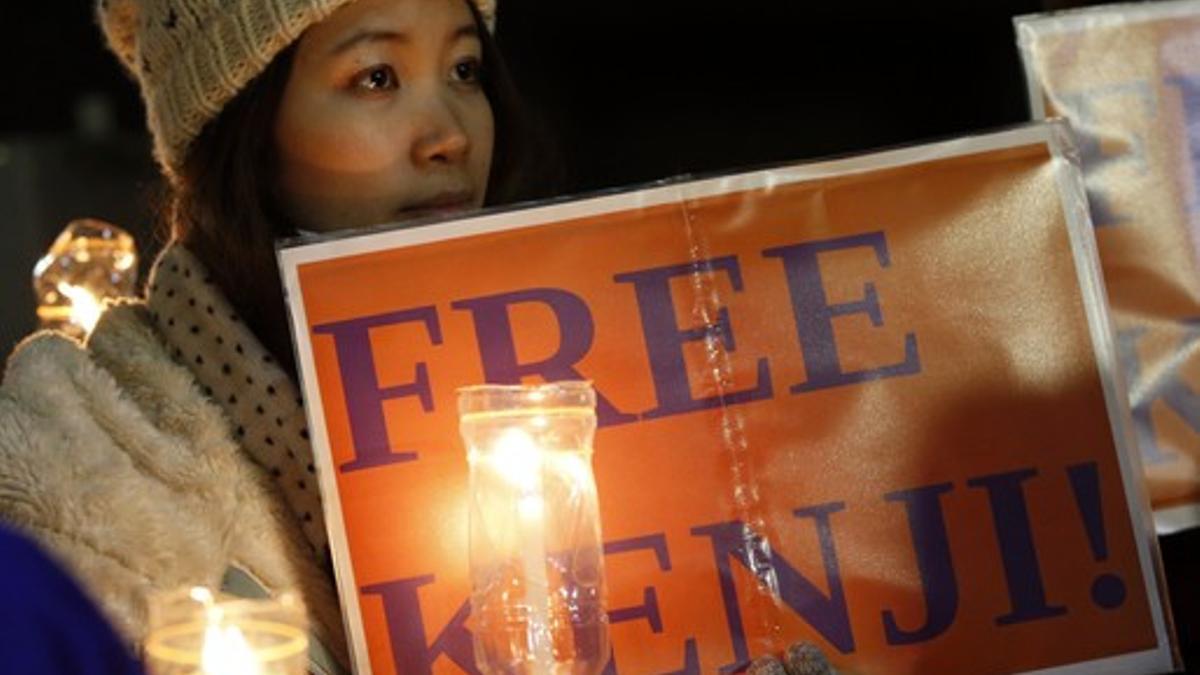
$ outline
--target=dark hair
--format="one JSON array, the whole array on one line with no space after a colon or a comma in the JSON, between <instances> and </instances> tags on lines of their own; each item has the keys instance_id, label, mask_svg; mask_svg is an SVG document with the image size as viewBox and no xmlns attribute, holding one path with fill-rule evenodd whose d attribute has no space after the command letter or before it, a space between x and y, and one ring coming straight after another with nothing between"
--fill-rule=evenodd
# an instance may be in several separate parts
<instances>
[{"instance_id":1,"label":"dark hair","mask_svg":"<svg viewBox=\"0 0 1200 675\"><path fill-rule=\"evenodd\" d=\"M294 42L212 120L194 141L177 175L168 187L167 206L163 213L167 233L200 259L251 330L274 356L295 375L295 367L281 282L274 247L276 238L297 235L296 226L285 217L276 199L273 182L278 170L272 131L296 50ZM499 52L473 1L465 0L479 28L483 52L482 86L494 112L495 140L486 203L490 205L542 196L529 188L540 182L530 177L536 162L533 138L520 111L519 98Z\"/></svg>"}]
</instances>

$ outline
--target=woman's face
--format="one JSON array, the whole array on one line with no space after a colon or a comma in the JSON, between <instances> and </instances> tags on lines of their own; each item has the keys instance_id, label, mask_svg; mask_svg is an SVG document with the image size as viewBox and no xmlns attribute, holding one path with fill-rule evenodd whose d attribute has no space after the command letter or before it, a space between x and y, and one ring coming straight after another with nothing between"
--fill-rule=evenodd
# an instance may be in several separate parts
<instances>
[{"instance_id":1,"label":"woman's face","mask_svg":"<svg viewBox=\"0 0 1200 675\"><path fill-rule=\"evenodd\" d=\"M302 230L325 231L391 222L478 207L484 200L492 155L494 128L492 110L480 83L482 52L478 29L464 0L355 0L306 32L299 42L273 130L279 159L278 195L287 215Z\"/></svg>"}]
</instances>

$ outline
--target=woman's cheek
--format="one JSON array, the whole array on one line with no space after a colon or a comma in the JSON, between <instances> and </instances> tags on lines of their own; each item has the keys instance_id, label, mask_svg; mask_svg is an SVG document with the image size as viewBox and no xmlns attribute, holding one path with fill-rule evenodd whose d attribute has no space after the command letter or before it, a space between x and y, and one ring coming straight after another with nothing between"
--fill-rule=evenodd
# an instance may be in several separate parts
<instances>
[{"instance_id":1,"label":"woman's cheek","mask_svg":"<svg viewBox=\"0 0 1200 675\"><path fill-rule=\"evenodd\" d=\"M388 156L388 145L353 133L315 131L304 135L304 141L293 145L290 154L281 155L281 187L289 214L307 229L328 230L377 224L391 220L399 203L398 187L405 182Z\"/></svg>"},{"instance_id":2,"label":"woman's cheek","mask_svg":"<svg viewBox=\"0 0 1200 675\"><path fill-rule=\"evenodd\" d=\"M463 112L468 125L468 130L471 147L469 160L472 176L481 187L486 189L486 183L493 157L495 128L494 117L489 103L481 94L482 104L473 101Z\"/></svg>"},{"instance_id":3,"label":"woman's cheek","mask_svg":"<svg viewBox=\"0 0 1200 675\"><path fill-rule=\"evenodd\" d=\"M388 127L385 111L364 111L361 104L330 106L319 114L310 116L308 123L285 131L294 135L286 143L292 146L291 159L305 163L316 169L334 173L361 174L384 170L394 164L402 144L395 130Z\"/></svg>"}]
</instances>

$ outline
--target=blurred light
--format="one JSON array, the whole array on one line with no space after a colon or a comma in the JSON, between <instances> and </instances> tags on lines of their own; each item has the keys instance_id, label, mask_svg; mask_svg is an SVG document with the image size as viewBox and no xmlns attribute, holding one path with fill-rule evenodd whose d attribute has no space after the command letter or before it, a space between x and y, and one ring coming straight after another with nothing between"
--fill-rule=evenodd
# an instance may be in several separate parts
<instances>
[{"instance_id":1,"label":"blurred light","mask_svg":"<svg viewBox=\"0 0 1200 675\"><path fill-rule=\"evenodd\" d=\"M99 319L102 310L100 302L95 295L86 288L69 284L61 280L57 285L60 294L67 299L69 303L67 319L73 324L82 328L85 333L90 333Z\"/></svg>"},{"instance_id":2,"label":"blurred light","mask_svg":"<svg viewBox=\"0 0 1200 675\"><path fill-rule=\"evenodd\" d=\"M81 339L85 338L96 325L106 300L134 295L137 278L137 253L134 238L119 227L97 219L80 219L70 223L55 240L48 251L36 264L33 271L33 285L38 304L37 314L43 327L60 331Z\"/></svg>"}]
</instances>

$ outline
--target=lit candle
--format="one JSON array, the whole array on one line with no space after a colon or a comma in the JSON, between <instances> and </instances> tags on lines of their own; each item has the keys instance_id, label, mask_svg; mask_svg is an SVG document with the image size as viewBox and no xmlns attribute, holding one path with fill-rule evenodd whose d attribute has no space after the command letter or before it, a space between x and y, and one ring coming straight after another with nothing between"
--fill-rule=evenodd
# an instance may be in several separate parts
<instances>
[{"instance_id":1,"label":"lit candle","mask_svg":"<svg viewBox=\"0 0 1200 675\"><path fill-rule=\"evenodd\" d=\"M70 323L82 328L84 332L89 334L97 322L102 312L101 302L88 288L68 283L64 281L59 281L56 286L58 293L70 303L61 309L66 309L65 317ZM49 309L41 314L42 318L54 317L55 313Z\"/></svg>"},{"instance_id":2,"label":"lit candle","mask_svg":"<svg viewBox=\"0 0 1200 675\"><path fill-rule=\"evenodd\" d=\"M609 655L601 538L595 484L591 469L591 441L595 430L594 393L589 382L566 382L539 386L480 386L459 390L460 429L468 449L470 472L470 558L472 574L472 609L477 665L484 673L571 674L584 675L601 672Z\"/></svg>"},{"instance_id":3,"label":"lit candle","mask_svg":"<svg viewBox=\"0 0 1200 675\"><path fill-rule=\"evenodd\" d=\"M61 232L44 256L34 265L33 284L38 303L37 314L42 325L81 338L89 335L102 313L104 299L133 296L137 277L137 254L134 238L114 225L94 219L81 219L72 222Z\"/></svg>"},{"instance_id":4,"label":"lit candle","mask_svg":"<svg viewBox=\"0 0 1200 675\"><path fill-rule=\"evenodd\" d=\"M308 644L303 611L293 596L284 595L277 599L218 599L206 588L196 587L153 598L151 602L151 629L145 645L147 669L153 675L300 675L306 672Z\"/></svg>"},{"instance_id":5,"label":"lit candle","mask_svg":"<svg viewBox=\"0 0 1200 675\"><path fill-rule=\"evenodd\" d=\"M529 434L519 427L511 427L500 433L490 456L484 460L490 462L493 468L511 484L515 491L516 497L522 569L531 629L529 638L536 673L551 672L542 667L554 661L550 629L548 586L549 582L546 569L545 514L542 474L544 470L544 454ZM476 454L476 461L483 459Z\"/></svg>"}]
</instances>

